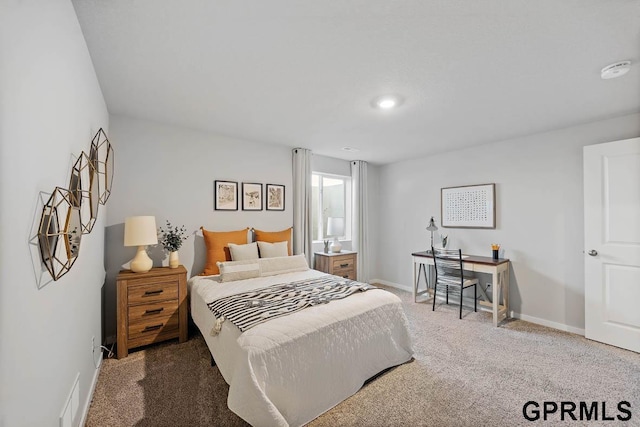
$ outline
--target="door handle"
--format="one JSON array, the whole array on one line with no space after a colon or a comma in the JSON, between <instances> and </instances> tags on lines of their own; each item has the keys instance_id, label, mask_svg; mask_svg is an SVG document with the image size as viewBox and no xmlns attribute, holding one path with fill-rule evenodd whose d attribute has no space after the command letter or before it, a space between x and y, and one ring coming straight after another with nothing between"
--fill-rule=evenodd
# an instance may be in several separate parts
<instances>
[{"instance_id":1,"label":"door handle","mask_svg":"<svg viewBox=\"0 0 640 427\"><path fill-rule=\"evenodd\" d=\"M588 250L588 255L593 256L597 256L598 254L599 253L595 250L593 249L589 251Z\"/></svg>"}]
</instances>

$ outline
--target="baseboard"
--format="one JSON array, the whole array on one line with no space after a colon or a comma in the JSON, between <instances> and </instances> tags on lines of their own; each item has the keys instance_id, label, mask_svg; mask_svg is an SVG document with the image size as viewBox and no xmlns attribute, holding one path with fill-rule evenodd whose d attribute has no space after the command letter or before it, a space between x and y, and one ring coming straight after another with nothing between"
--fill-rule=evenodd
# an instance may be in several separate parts
<instances>
[{"instance_id":1,"label":"baseboard","mask_svg":"<svg viewBox=\"0 0 640 427\"><path fill-rule=\"evenodd\" d=\"M90 406L96 388L99 375L100 374L103 361L102 352L101 354L100 361L98 366L95 371L91 384L88 396L86 400L78 426L84 427L87 419Z\"/></svg>"},{"instance_id":2,"label":"baseboard","mask_svg":"<svg viewBox=\"0 0 640 427\"><path fill-rule=\"evenodd\" d=\"M510 311L510 317L547 327L584 336L585 334L584 329L576 328L568 325L539 318ZM393 287L408 292L413 292L412 287L380 279L371 279L368 283L378 283L382 285ZM490 307L478 306L478 309L484 311L491 311ZM465 296L465 302L467 299Z\"/></svg>"},{"instance_id":3,"label":"baseboard","mask_svg":"<svg viewBox=\"0 0 640 427\"><path fill-rule=\"evenodd\" d=\"M393 287L407 292L413 292L413 289L409 286L407 286L392 282L380 279L371 279L370 278L369 283L373 284L378 283L382 285Z\"/></svg>"},{"instance_id":4,"label":"baseboard","mask_svg":"<svg viewBox=\"0 0 640 427\"><path fill-rule=\"evenodd\" d=\"M580 328L576 328L568 325L539 318L511 311L510 313L510 317L522 320L555 329L576 334L583 336L585 335L585 330Z\"/></svg>"}]
</instances>

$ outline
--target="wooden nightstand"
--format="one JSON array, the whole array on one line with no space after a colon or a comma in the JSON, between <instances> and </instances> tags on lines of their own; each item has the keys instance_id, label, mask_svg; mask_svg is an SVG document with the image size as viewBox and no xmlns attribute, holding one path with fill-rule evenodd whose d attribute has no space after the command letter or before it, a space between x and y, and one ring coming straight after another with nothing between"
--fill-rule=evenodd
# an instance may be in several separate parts
<instances>
[{"instance_id":1,"label":"wooden nightstand","mask_svg":"<svg viewBox=\"0 0 640 427\"><path fill-rule=\"evenodd\" d=\"M122 270L117 276L117 358L127 357L129 349L174 338L179 338L179 342L185 342L188 337L187 306L186 269L182 265L174 269L163 267L153 268L147 273L135 273L128 270Z\"/></svg>"},{"instance_id":2,"label":"wooden nightstand","mask_svg":"<svg viewBox=\"0 0 640 427\"><path fill-rule=\"evenodd\" d=\"M340 251L342 252L335 253L315 252L315 269L326 273L339 276L353 280L357 280L357 252L349 251Z\"/></svg>"}]
</instances>

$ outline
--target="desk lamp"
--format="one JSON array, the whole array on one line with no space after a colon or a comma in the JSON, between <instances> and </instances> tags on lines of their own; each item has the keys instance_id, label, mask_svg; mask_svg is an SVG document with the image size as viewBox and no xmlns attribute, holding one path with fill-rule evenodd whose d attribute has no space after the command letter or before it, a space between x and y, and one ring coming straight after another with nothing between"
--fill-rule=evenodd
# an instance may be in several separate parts
<instances>
[{"instance_id":1,"label":"desk lamp","mask_svg":"<svg viewBox=\"0 0 640 427\"><path fill-rule=\"evenodd\" d=\"M438 228L435 224L434 218L433 215L430 219L428 227L426 228L429 232L430 230L431 238L431 243L430 248L426 251L429 253L431 253L431 249L433 246L433 233L438 230Z\"/></svg>"},{"instance_id":2,"label":"desk lamp","mask_svg":"<svg viewBox=\"0 0 640 427\"><path fill-rule=\"evenodd\" d=\"M157 232L155 218L154 216L138 216L134 217L129 217L125 219L124 232L124 246L137 246L138 248L136 255L129 265L132 272L141 273L149 271L153 267L153 262L146 252L146 245L153 245L158 243L157 238Z\"/></svg>"}]
</instances>

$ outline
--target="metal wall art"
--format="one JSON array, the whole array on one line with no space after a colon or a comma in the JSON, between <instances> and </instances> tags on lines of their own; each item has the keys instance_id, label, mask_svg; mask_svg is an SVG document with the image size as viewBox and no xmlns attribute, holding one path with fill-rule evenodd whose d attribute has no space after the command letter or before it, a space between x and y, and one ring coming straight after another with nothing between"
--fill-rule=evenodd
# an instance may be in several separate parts
<instances>
[{"instance_id":1,"label":"metal wall art","mask_svg":"<svg viewBox=\"0 0 640 427\"><path fill-rule=\"evenodd\" d=\"M57 280L69 271L78 256L82 234L82 226L80 218L80 209L75 206L75 198L69 190L57 186L43 208L38 236L42 260L53 279Z\"/></svg>"},{"instance_id":2,"label":"metal wall art","mask_svg":"<svg viewBox=\"0 0 640 427\"><path fill-rule=\"evenodd\" d=\"M111 193L114 165L114 156L113 149L102 127L93 138L89 156L83 151L72 167L68 189L56 187L43 207L37 237L42 262L54 280L57 280L70 270L79 254L82 235L91 232L97 220L99 204L105 204Z\"/></svg>"},{"instance_id":3,"label":"metal wall art","mask_svg":"<svg viewBox=\"0 0 640 427\"><path fill-rule=\"evenodd\" d=\"M69 189L72 202L75 207L80 209L81 222L82 226L82 233L86 234L90 233L97 219L99 204L99 190L98 175L93 163L85 152L83 151L72 168Z\"/></svg>"},{"instance_id":4,"label":"metal wall art","mask_svg":"<svg viewBox=\"0 0 640 427\"><path fill-rule=\"evenodd\" d=\"M99 199L100 204L105 205L111 193L114 165L114 158L113 149L104 131L101 127L92 140L90 153L89 157L98 175Z\"/></svg>"}]
</instances>

